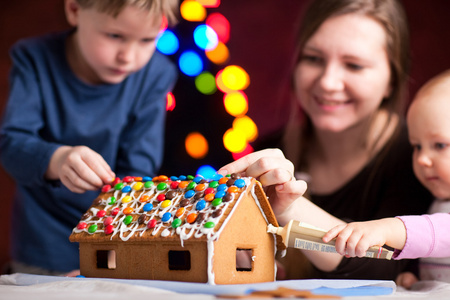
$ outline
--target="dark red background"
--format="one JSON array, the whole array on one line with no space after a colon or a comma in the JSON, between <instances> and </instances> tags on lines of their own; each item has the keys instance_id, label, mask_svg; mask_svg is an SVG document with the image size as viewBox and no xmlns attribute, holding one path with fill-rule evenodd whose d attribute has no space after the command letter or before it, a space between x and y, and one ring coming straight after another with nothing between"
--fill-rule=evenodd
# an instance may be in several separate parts
<instances>
[{"instance_id":1,"label":"dark red background","mask_svg":"<svg viewBox=\"0 0 450 300\"><path fill-rule=\"evenodd\" d=\"M280 129L286 120L288 94L289 70L292 57L294 36L299 14L303 10L306 1L292 0L275 1L271 0L222 0L221 7L209 11L220 11L231 23L231 36L228 46L231 54L229 64L241 65L249 74L251 82L246 91L249 99L249 109L248 114L258 125L260 136L265 136ZM206 98L195 91L192 78L181 75L174 92L177 99L177 108L168 115L167 147L165 161L161 172L170 175L195 172L199 165L207 163L217 168L232 159L229 153L222 148L221 137L224 131L231 126L232 118L224 112L221 93ZM450 50L448 13L450 9L450 2L443 0L404 0L404 4L410 21L413 64L410 88L411 96L429 78L450 67ZM8 73L10 66L8 50L12 44L20 38L68 28L63 11L63 0L22 0L4 2L0 15L0 112L3 112L8 92ZM14 185L12 181L0 167L0 267L8 260L9 218ZM183 138L189 131L201 131L210 141L210 152L205 159L198 161L189 158L183 151ZM192 25L182 21L178 30L181 39L189 34ZM222 67L208 66L213 73Z\"/></svg>"}]
</instances>

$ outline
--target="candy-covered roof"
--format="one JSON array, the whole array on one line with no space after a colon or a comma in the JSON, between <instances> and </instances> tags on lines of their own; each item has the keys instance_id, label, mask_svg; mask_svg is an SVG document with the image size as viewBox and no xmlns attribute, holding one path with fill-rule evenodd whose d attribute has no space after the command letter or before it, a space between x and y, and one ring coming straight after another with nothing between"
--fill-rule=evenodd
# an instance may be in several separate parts
<instances>
[{"instance_id":1,"label":"candy-covered roof","mask_svg":"<svg viewBox=\"0 0 450 300\"><path fill-rule=\"evenodd\" d=\"M125 241L132 239L141 241L162 237L170 240L174 239L183 241L193 237L197 240L213 240L217 238L223 226L232 214L236 205L247 192L252 194L267 222L277 226L277 223L269 204L258 182L253 178L233 174L224 177L218 174L213 180L206 180L199 176L190 176L168 177L163 175L152 178L148 177L135 177L127 176L121 180L116 178L113 184L104 186L100 195L95 200L73 231L70 240L75 242L120 240Z\"/></svg>"}]
</instances>

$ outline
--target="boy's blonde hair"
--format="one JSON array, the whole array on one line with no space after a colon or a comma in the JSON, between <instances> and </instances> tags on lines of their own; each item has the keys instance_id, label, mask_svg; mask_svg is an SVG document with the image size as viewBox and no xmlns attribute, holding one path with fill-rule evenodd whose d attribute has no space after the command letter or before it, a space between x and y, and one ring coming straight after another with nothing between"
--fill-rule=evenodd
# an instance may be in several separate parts
<instances>
[{"instance_id":1,"label":"boy's blonde hair","mask_svg":"<svg viewBox=\"0 0 450 300\"><path fill-rule=\"evenodd\" d=\"M94 7L99 11L109 14L115 17L127 6L135 6L141 9L150 11L148 13L160 13L166 17L170 25L175 25L177 22L177 17L179 6L179 0L76 0L80 7L85 8L90 8Z\"/></svg>"}]
</instances>

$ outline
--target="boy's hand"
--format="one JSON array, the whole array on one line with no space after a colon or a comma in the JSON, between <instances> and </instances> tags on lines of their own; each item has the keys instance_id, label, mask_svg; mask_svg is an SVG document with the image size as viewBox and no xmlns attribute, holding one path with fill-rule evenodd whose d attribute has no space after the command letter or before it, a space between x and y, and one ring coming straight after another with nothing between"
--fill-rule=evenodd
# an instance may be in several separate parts
<instances>
[{"instance_id":1,"label":"boy's hand","mask_svg":"<svg viewBox=\"0 0 450 300\"><path fill-rule=\"evenodd\" d=\"M336 242L335 247L337 252L348 257L363 257L366 255L366 251L372 246L380 246L387 245L397 249L402 249L406 238L406 233L402 220L395 218L385 218L385 219L363 222L355 222L337 226L328 231L323 238L323 241L327 243L334 238L336 238Z\"/></svg>"},{"instance_id":2,"label":"boy's hand","mask_svg":"<svg viewBox=\"0 0 450 300\"><path fill-rule=\"evenodd\" d=\"M83 193L88 190L96 190L102 187L104 184L112 182L115 177L114 173L100 154L85 146L77 146L73 147L69 146L62 146L55 151L50 160L49 166L46 173L46 178L54 180L58 179L71 191L77 193Z\"/></svg>"},{"instance_id":3,"label":"boy's hand","mask_svg":"<svg viewBox=\"0 0 450 300\"><path fill-rule=\"evenodd\" d=\"M252 153L222 167L218 172L223 175L235 173L238 173L244 176L250 176L258 179L265 188L266 193L270 200L275 214L280 214L295 200L303 195L307 187L306 182L300 180L296 181L293 175L294 171L294 167L292 163L285 158L281 150L277 149L268 149Z\"/></svg>"}]
</instances>

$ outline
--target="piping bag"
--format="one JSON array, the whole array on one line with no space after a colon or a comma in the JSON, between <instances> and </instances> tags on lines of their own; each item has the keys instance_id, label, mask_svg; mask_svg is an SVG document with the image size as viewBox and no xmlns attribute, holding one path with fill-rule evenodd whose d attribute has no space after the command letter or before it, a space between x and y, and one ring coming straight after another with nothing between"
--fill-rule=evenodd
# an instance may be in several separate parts
<instances>
[{"instance_id":1,"label":"piping bag","mask_svg":"<svg viewBox=\"0 0 450 300\"><path fill-rule=\"evenodd\" d=\"M294 220L290 220L288 224L283 227L276 227L270 224L267 226L267 232L281 236L283 243L286 247L291 247L299 249L325 252L332 253L337 253L335 247L335 238L326 244L321 238L327 233L327 231L316 227L306 223ZM385 259L390 260L394 252L382 247L372 246L366 252L365 257L372 258Z\"/></svg>"}]
</instances>

